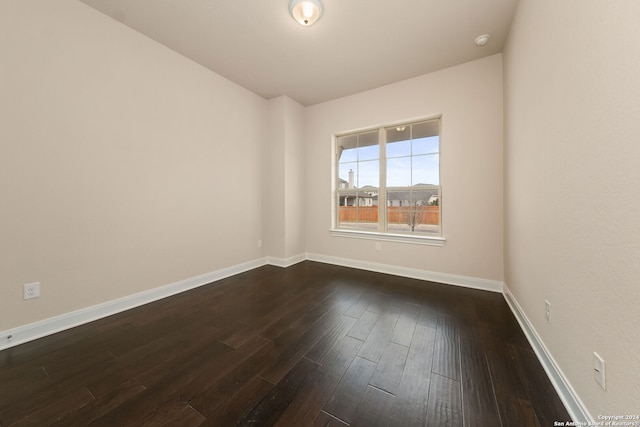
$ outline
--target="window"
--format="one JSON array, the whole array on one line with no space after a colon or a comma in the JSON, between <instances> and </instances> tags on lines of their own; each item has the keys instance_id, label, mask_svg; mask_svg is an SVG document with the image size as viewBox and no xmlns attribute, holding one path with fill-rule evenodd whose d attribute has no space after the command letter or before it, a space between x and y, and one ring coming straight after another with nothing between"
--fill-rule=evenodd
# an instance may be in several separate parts
<instances>
[{"instance_id":1,"label":"window","mask_svg":"<svg viewBox=\"0 0 640 427\"><path fill-rule=\"evenodd\" d=\"M336 151L335 219L336 231L383 234L401 237L434 238L441 241L441 225L440 152L440 118L396 125L336 136Z\"/></svg>"}]
</instances>

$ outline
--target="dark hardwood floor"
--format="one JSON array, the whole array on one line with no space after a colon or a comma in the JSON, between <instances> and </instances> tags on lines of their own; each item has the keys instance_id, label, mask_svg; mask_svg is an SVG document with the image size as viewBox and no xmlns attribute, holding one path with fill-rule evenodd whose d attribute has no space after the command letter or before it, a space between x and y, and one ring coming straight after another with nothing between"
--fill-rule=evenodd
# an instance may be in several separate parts
<instances>
[{"instance_id":1,"label":"dark hardwood floor","mask_svg":"<svg viewBox=\"0 0 640 427\"><path fill-rule=\"evenodd\" d=\"M496 294L305 261L287 269L266 266L170 298L0 352L0 426L131 426L154 425L191 426L273 425L282 426L553 426L553 421L570 419L501 294Z\"/></svg>"}]
</instances>

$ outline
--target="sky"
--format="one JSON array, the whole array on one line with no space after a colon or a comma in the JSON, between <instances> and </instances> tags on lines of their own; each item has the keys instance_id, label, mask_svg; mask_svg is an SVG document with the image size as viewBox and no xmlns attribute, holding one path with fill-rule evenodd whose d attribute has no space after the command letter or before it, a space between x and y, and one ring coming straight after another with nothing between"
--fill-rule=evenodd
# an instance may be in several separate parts
<instances>
[{"instance_id":1,"label":"sky","mask_svg":"<svg viewBox=\"0 0 640 427\"><path fill-rule=\"evenodd\" d=\"M419 184L426 184L439 185L439 136L432 136L423 138L386 143L387 167L387 187L401 187ZM379 188L379 146L376 141L373 145L355 147L355 139L353 148L347 148L349 144L345 144L345 148L342 152L339 163L339 177L349 182L349 170L354 170L354 184L358 189L368 185Z\"/></svg>"}]
</instances>

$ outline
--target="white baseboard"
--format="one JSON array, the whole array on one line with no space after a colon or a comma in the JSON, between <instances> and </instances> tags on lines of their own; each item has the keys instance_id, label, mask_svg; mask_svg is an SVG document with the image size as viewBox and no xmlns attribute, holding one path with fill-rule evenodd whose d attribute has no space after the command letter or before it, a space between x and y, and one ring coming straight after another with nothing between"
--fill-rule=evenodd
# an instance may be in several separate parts
<instances>
[{"instance_id":1,"label":"white baseboard","mask_svg":"<svg viewBox=\"0 0 640 427\"><path fill-rule=\"evenodd\" d=\"M5 349L106 317L201 286L268 264L285 268L306 260L309 260L418 279L496 292L502 292L503 283L494 281L427 271L396 266L316 254L300 254L288 258L266 257L221 269L210 273L187 279L146 291L53 317L0 332L0 350Z\"/></svg>"},{"instance_id":2,"label":"white baseboard","mask_svg":"<svg viewBox=\"0 0 640 427\"><path fill-rule=\"evenodd\" d=\"M268 264L285 268L307 260L412 278L489 291L502 293L569 413L574 421L593 422L592 418L558 366L506 285L498 281L461 276L351 259L308 253L286 258L266 257L221 269L216 271L118 299L0 332L0 351L5 349L112 315L195 288Z\"/></svg>"},{"instance_id":3,"label":"white baseboard","mask_svg":"<svg viewBox=\"0 0 640 427\"><path fill-rule=\"evenodd\" d=\"M540 337L506 284L505 283L503 293L507 303L511 309L525 335L542 365L545 371L573 421L585 423L594 423L594 420L589 412L544 344Z\"/></svg>"},{"instance_id":4,"label":"white baseboard","mask_svg":"<svg viewBox=\"0 0 640 427\"><path fill-rule=\"evenodd\" d=\"M343 266L377 272L441 283L495 292L502 293L504 284L503 282L499 281L447 274L391 265L324 255L307 253L305 258L308 260Z\"/></svg>"},{"instance_id":5,"label":"white baseboard","mask_svg":"<svg viewBox=\"0 0 640 427\"><path fill-rule=\"evenodd\" d=\"M298 254L298 255L287 258L267 257L267 264L284 268L286 268L306 260L305 254Z\"/></svg>"},{"instance_id":6,"label":"white baseboard","mask_svg":"<svg viewBox=\"0 0 640 427\"><path fill-rule=\"evenodd\" d=\"M214 271L210 273L187 279L139 293L60 315L0 332L0 350L8 348L49 335L84 324L186 291L268 264L267 258L262 258Z\"/></svg>"},{"instance_id":7,"label":"white baseboard","mask_svg":"<svg viewBox=\"0 0 640 427\"><path fill-rule=\"evenodd\" d=\"M516 318L573 421L589 423L594 421L590 414L551 355L533 326L509 289L503 282L448 274L338 257L309 253L286 258L266 257L236 265L153 289L36 322L0 332L0 351L5 349L112 315L229 277L267 264L285 268L306 260L319 262L435 282L495 292L501 292Z\"/></svg>"}]
</instances>

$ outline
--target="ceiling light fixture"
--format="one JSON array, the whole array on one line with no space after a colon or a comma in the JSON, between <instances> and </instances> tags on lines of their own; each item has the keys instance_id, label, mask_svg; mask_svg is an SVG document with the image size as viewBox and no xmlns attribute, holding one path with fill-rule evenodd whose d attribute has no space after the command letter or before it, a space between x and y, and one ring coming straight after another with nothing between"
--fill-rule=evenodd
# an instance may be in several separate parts
<instances>
[{"instance_id":1,"label":"ceiling light fixture","mask_svg":"<svg viewBox=\"0 0 640 427\"><path fill-rule=\"evenodd\" d=\"M479 47L486 45L489 39L490 35L486 34L484 34L477 37L474 42L475 42L476 46L480 46Z\"/></svg>"},{"instance_id":2,"label":"ceiling light fixture","mask_svg":"<svg viewBox=\"0 0 640 427\"><path fill-rule=\"evenodd\" d=\"M323 10L322 5L319 0L292 0L290 7L290 12L293 18L299 23L304 26L310 26L316 22L321 17Z\"/></svg>"}]
</instances>

